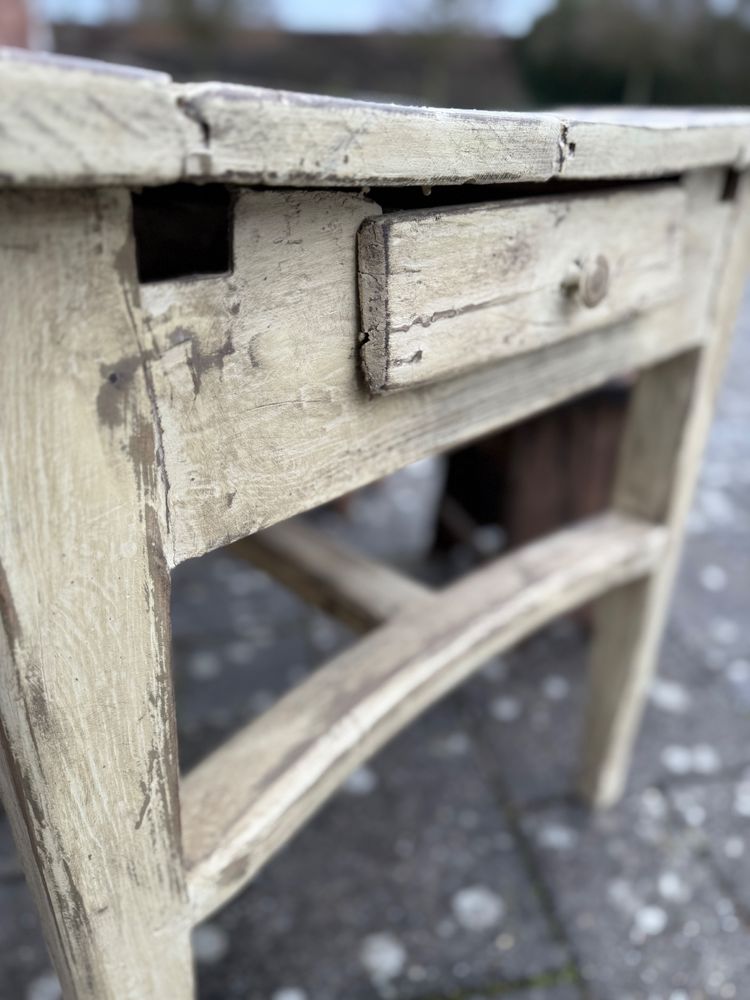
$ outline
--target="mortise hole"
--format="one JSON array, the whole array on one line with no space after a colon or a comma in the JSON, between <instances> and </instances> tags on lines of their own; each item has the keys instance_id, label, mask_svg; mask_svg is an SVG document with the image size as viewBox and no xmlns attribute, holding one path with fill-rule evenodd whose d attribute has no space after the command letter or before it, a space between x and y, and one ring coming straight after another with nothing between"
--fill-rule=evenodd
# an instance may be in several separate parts
<instances>
[{"instance_id":1,"label":"mortise hole","mask_svg":"<svg viewBox=\"0 0 750 1000\"><path fill-rule=\"evenodd\" d=\"M232 269L232 199L229 190L221 185L174 184L168 186L145 189L133 195L133 224L139 282L148 283L179 278L192 278L229 273Z\"/></svg>"},{"instance_id":2,"label":"mortise hole","mask_svg":"<svg viewBox=\"0 0 750 1000\"><path fill-rule=\"evenodd\" d=\"M721 197L721 202L730 202L735 200L737 194L739 179L739 171L731 168L726 171Z\"/></svg>"}]
</instances>

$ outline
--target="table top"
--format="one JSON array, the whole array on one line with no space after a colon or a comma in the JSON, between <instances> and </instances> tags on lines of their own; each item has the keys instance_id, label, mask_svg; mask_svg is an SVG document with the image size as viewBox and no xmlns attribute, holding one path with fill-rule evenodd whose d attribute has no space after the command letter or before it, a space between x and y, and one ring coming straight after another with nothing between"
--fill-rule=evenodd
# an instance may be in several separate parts
<instances>
[{"instance_id":1,"label":"table top","mask_svg":"<svg viewBox=\"0 0 750 1000\"><path fill-rule=\"evenodd\" d=\"M295 187L351 187L584 180L666 176L701 167L724 165L742 169L750 165L750 110L606 109L572 109L553 113L449 110L373 103L217 83L175 84L168 75L86 60L0 49L0 186L154 185L183 181Z\"/></svg>"}]
</instances>

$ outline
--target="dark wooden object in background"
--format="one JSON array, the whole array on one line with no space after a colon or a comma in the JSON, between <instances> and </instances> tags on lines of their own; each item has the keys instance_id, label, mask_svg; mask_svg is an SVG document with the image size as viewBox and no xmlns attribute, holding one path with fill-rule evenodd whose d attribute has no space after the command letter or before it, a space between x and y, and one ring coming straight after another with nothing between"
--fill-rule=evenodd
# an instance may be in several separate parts
<instances>
[{"instance_id":1,"label":"dark wooden object in background","mask_svg":"<svg viewBox=\"0 0 750 1000\"><path fill-rule=\"evenodd\" d=\"M442 551L465 539L466 526L498 525L505 535L508 548L514 548L566 524L605 509L609 503L615 467L630 391L625 379L609 385L451 453L436 535L436 547Z\"/></svg>"}]
</instances>

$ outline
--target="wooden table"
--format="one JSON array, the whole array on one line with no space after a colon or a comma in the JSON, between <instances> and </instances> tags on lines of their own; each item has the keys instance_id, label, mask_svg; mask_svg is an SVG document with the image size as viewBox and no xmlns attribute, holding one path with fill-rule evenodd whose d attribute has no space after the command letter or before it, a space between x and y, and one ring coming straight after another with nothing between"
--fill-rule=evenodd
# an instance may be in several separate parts
<instances>
[{"instance_id":1,"label":"wooden table","mask_svg":"<svg viewBox=\"0 0 750 1000\"><path fill-rule=\"evenodd\" d=\"M194 992L189 930L241 889L358 763L489 657L580 602L597 600L581 789L597 805L617 799L654 662L693 485L748 261L750 118L748 113L592 112L517 114L410 109L219 85L177 86L160 74L7 53L0 60L0 293L4 350L0 369L2 682L0 689L3 796L67 1000L188 1000ZM618 375L638 370L610 509L491 563L441 592L431 592L293 523L253 534L414 461L517 421ZM170 650L169 571L184 560L228 544L368 634L178 781Z\"/></svg>"}]
</instances>

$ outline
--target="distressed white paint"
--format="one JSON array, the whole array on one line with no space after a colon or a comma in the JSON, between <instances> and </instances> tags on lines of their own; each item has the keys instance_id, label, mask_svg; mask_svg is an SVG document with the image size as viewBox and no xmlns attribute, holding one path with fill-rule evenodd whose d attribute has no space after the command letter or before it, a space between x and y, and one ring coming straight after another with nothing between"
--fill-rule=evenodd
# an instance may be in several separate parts
<instances>
[{"instance_id":1,"label":"distressed white paint","mask_svg":"<svg viewBox=\"0 0 750 1000\"><path fill-rule=\"evenodd\" d=\"M319 670L190 772L183 783L183 824L190 891L196 918L203 918L237 892L361 762L424 709L471 674L490 656L500 652L554 617L604 591L651 572L662 556L663 529L604 514L499 559L434 596L420 598Z\"/></svg>"},{"instance_id":2,"label":"distressed white paint","mask_svg":"<svg viewBox=\"0 0 750 1000\"><path fill-rule=\"evenodd\" d=\"M0 192L0 289L3 362L0 368L0 664L0 787L28 880L40 909L46 936L67 1000L191 1000L192 974L179 830L177 763L169 656L169 572L163 555L160 522L164 502L157 463L158 441L140 355L142 339L125 192ZM131 543L136 551L123 559L122 546Z\"/></svg>"},{"instance_id":3,"label":"distressed white paint","mask_svg":"<svg viewBox=\"0 0 750 1000\"><path fill-rule=\"evenodd\" d=\"M364 222L358 236L359 283L364 343L361 355L368 383L375 393L410 388L532 351L629 318L679 296L683 287L684 192L676 184L626 191L515 200L449 208L390 213ZM591 274L598 275L603 268L595 299Z\"/></svg>"},{"instance_id":4,"label":"distressed white paint","mask_svg":"<svg viewBox=\"0 0 750 1000\"><path fill-rule=\"evenodd\" d=\"M750 158L750 114L743 111L574 111L568 114L491 112L419 108L361 102L222 84L176 85L168 77L100 63L0 50L0 124L5 138L0 148L0 183L90 186L95 183L156 184L179 180L213 180L274 186L354 187L366 185L422 185L543 181L558 177L574 179L663 176L706 165L746 166Z\"/></svg>"},{"instance_id":5,"label":"distressed white paint","mask_svg":"<svg viewBox=\"0 0 750 1000\"><path fill-rule=\"evenodd\" d=\"M162 184L181 179L308 187L659 177L697 168L748 165L750 116L745 113L510 115L397 108L214 85L178 86L159 75L3 53L0 57L0 272L4 353L0 376L0 611L0 786L66 1000L192 1000L189 926L235 892L360 762L486 658L573 605L611 590L599 600L585 786L594 801L609 802L621 791L629 750L649 682L691 491L748 258L748 182L743 174L734 200L720 200L726 171L701 171L685 178L684 273L676 300L640 299L640 316L608 315L606 325L423 387L373 399L360 378L356 237L362 223L381 215L375 200L342 191L240 191L236 203L233 275L136 288L127 185ZM338 553L328 574L314 568L316 543L283 554L302 591L321 581L368 626L387 620L360 644L308 679L187 777L182 798L187 864L182 855L169 655L168 566L265 527L423 457L542 410L626 370L641 369L611 513L521 551L436 595ZM689 748L690 768L709 774L718 764L711 746ZM664 922L653 910L633 922L640 937L658 933ZM536 252L541 275L559 271L551 240ZM632 191L634 214L647 207L647 187ZM547 831L547 847L563 849L571 836ZM735 809L750 812L744 783L737 786ZM576 215L586 203L576 192L570 203ZM262 642L256 621L241 626Z\"/></svg>"}]
</instances>

